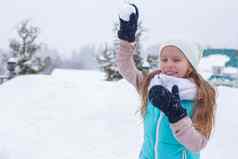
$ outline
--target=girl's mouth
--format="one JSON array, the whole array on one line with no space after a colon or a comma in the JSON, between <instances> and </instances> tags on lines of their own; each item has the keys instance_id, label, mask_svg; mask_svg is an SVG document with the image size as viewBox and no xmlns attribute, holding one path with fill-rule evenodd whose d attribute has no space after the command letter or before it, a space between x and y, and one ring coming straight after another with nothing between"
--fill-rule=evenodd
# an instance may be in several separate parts
<instances>
[{"instance_id":1,"label":"girl's mouth","mask_svg":"<svg viewBox=\"0 0 238 159\"><path fill-rule=\"evenodd\" d=\"M168 75L173 76L177 74L177 72L169 71L168 71L164 74Z\"/></svg>"}]
</instances>

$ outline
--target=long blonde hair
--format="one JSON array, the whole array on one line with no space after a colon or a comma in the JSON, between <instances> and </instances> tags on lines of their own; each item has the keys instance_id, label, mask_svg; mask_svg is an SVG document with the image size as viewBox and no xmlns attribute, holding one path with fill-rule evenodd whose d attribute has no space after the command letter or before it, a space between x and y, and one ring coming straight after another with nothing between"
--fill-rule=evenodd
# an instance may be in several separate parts
<instances>
[{"instance_id":1,"label":"long blonde hair","mask_svg":"<svg viewBox=\"0 0 238 159\"><path fill-rule=\"evenodd\" d=\"M216 93L215 88L212 87L207 81L203 79L201 75L193 68L191 72L186 74L186 78L192 78L195 83L197 87L197 96L194 103L192 119L194 127L205 136L209 138L211 134L214 127L215 120L216 100ZM147 102L148 92L148 88L150 81L154 76L155 75L161 73L161 71L160 70L156 70L146 75L143 81L139 91L141 98L142 105L140 109L140 114L141 112L142 117L144 117L146 113Z\"/></svg>"}]
</instances>

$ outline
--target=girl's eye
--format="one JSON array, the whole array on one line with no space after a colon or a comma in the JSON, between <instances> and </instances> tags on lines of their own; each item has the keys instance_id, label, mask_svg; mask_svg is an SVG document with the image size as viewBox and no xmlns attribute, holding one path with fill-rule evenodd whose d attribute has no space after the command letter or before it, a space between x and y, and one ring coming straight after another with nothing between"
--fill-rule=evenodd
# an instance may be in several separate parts
<instances>
[{"instance_id":1,"label":"girl's eye","mask_svg":"<svg viewBox=\"0 0 238 159\"><path fill-rule=\"evenodd\" d=\"M167 62L167 59L161 59L162 62Z\"/></svg>"},{"instance_id":2,"label":"girl's eye","mask_svg":"<svg viewBox=\"0 0 238 159\"><path fill-rule=\"evenodd\" d=\"M174 62L180 62L182 60L178 59L174 59Z\"/></svg>"}]
</instances>

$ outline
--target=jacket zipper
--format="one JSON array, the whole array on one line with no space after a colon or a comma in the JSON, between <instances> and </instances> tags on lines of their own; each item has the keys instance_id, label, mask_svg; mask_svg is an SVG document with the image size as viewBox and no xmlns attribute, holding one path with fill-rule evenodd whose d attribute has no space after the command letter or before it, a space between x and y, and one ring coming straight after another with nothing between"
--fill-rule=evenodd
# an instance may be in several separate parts
<instances>
[{"instance_id":1,"label":"jacket zipper","mask_svg":"<svg viewBox=\"0 0 238 159\"><path fill-rule=\"evenodd\" d=\"M154 147L154 153L155 159L158 159L158 144L159 140L158 142L159 138L159 131L161 122L164 115L163 111L162 113L161 111L160 114L159 118L157 122L156 131L156 139Z\"/></svg>"}]
</instances>

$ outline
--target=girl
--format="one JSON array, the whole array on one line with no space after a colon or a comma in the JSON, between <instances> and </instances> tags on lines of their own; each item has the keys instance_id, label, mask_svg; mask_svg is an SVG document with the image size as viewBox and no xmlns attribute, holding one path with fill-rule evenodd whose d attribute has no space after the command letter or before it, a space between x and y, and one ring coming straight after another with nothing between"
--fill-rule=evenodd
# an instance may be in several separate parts
<instances>
[{"instance_id":1,"label":"girl","mask_svg":"<svg viewBox=\"0 0 238 159\"><path fill-rule=\"evenodd\" d=\"M200 159L200 150L205 147L210 136L214 126L215 100L215 90L208 82L204 80L196 70L198 64L201 57L201 51L194 45L179 41L172 41L162 44L160 48L160 69L154 71L148 74L144 74L136 69L133 59L133 53L135 49L135 34L137 29L138 13L138 9L134 4L130 4L120 15L120 28L118 32L118 36L120 40L120 45L117 54L117 64L120 72L126 80L127 80L134 86L141 97L142 101L141 111L144 121L144 141L139 158L142 159Z\"/></svg>"}]
</instances>

